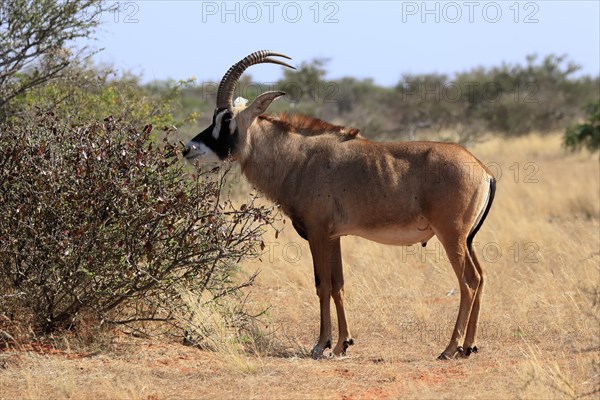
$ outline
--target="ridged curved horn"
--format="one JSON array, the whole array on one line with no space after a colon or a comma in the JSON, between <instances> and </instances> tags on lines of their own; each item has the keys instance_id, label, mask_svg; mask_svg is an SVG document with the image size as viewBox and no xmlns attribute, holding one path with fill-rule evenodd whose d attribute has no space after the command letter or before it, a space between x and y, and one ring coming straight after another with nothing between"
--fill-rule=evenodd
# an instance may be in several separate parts
<instances>
[{"instance_id":1,"label":"ridged curved horn","mask_svg":"<svg viewBox=\"0 0 600 400\"><path fill-rule=\"evenodd\" d=\"M232 100L236 84L243 73L247 68L255 64L262 63L272 63L281 65L290 68L294 69L296 68L282 61L269 58L271 56L282 57L287 59L291 59L289 56L267 50L261 50L253 53L244 58L230 68L223 77L218 88L217 97L217 109L221 110L226 109L230 109L233 107Z\"/></svg>"}]
</instances>

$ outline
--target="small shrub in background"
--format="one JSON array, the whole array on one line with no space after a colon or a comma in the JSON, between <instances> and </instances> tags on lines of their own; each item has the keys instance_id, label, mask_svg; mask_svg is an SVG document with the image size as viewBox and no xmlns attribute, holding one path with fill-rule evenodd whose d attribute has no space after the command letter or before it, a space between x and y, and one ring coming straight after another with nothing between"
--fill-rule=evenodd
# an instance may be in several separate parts
<instances>
[{"instance_id":1,"label":"small shrub in background","mask_svg":"<svg viewBox=\"0 0 600 400\"><path fill-rule=\"evenodd\" d=\"M271 209L256 205L253 196L237 208L223 193L223 174L217 170L187 176L177 147L168 142L168 131L162 144L153 139L151 125L139 131L111 118L79 125L68 125L51 113L43 113L13 126L4 126L0 131L0 328L5 338L14 336L17 326L38 334L77 329L80 315L89 321L92 314L97 323L119 324L144 331L150 322L163 322L182 331L190 331L189 316L197 311L189 309L190 294L202 299L204 304L215 303L240 296L239 289L250 282L235 283L236 262L254 251L264 227L272 222ZM241 306L235 312L244 313Z\"/></svg>"},{"instance_id":2,"label":"small shrub in background","mask_svg":"<svg viewBox=\"0 0 600 400\"><path fill-rule=\"evenodd\" d=\"M9 123L16 124L23 118L31 118L41 110L50 111L58 118L71 124L81 124L96 119L101 119L110 114L116 119L122 119L133 125L151 124L157 127L166 127L179 126L190 116L179 111L181 99L180 93L182 89L192 85L193 80L168 81L161 85L141 85L137 76L125 73L119 75L112 69L101 69L89 64L70 67L66 76L35 87L13 98L10 105L13 112L6 118Z\"/></svg>"},{"instance_id":3,"label":"small shrub in background","mask_svg":"<svg viewBox=\"0 0 600 400\"><path fill-rule=\"evenodd\" d=\"M570 126L566 131L563 139L563 143L566 148L573 151L579 150L585 147L591 152L594 152L600 149L600 99L597 102L589 104L586 108L587 120L583 123Z\"/></svg>"}]
</instances>

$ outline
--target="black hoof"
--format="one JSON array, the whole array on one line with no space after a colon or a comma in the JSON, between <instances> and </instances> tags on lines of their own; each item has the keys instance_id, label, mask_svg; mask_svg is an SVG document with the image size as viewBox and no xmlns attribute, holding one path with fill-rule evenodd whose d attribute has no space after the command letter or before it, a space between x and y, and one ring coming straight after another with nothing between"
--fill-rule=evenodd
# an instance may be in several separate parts
<instances>
[{"instance_id":1,"label":"black hoof","mask_svg":"<svg viewBox=\"0 0 600 400\"><path fill-rule=\"evenodd\" d=\"M462 346L458 346L457 348L457 352L460 354L463 354L464 352L464 348Z\"/></svg>"},{"instance_id":2,"label":"black hoof","mask_svg":"<svg viewBox=\"0 0 600 400\"><path fill-rule=\"evenodd\" d=\"M469 355L473 353L477 353L478 351L477 345L472 347L468 347L466 353L467 358Z\"/></svg>"},{"instance_id":3,"label":"black hoof","mask_svg":"<svg viewBox=\"0 0 600 400\"><path fill-rule=\"evenodd\" d=\"M444 353L441 353L443 354L439 354L441 355L436 358L439 360L449 360L450 358L450 356L449 356Z\"/></svg>"},{"instance_id":4,"label":"black hoof","mask_svg":"<svg viewBox=\"0 0 600 400\"><path fill-rule=\"evenodd\" d=\"M349 346L353 345L354 343L353 339L350 339L343 342L343 348L344 354L345 352Z\"/></svg>"},{"instance_id":5,"label":"black hoof","mask_svg":"<svg viewBox=\"0 0 600 400\"><path fill-rule=\"evenodd\" d=\"M331 340L328 340L325 345L326 350L327 349L331 349L332 347Z\"/></svg>"}]
</instances>

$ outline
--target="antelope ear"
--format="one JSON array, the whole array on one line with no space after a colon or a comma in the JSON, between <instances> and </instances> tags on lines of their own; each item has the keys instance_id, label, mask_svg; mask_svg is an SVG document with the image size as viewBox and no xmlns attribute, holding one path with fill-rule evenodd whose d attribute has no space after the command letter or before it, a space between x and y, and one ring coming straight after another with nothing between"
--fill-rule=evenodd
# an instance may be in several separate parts
<instances>
[{"instance_id":1,"label":"antelope ear","mask_svg":"<svg viewBox=\"0 0 600 400\"><path fill-rule=\"evenodd\" d=\"M285 92L279 91L270 91L262 94L255 98L253 102L246 108L239 113L241 114L250 121L257 117L265 112L273 101L281 96L285 95Z\"/></svg>"}]
</instances>

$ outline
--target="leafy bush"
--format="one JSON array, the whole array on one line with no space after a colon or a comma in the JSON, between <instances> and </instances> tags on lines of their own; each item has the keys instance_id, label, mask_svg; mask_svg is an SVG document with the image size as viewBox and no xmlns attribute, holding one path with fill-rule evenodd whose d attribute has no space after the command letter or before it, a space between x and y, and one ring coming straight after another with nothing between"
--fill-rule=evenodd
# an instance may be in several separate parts
<instances>
[{"instance_id":1,"label":"leafy bush","mask_svg":"<svg viewBox=\"0 0 600 400\"><path fill-rule=\"evenodd\" d=\"M132 325L140 321L162 321L183 329L185 318L195 311L187 309L190 293L211 302L236 294L241 285L233 281L237 261L253 252L265 225L272 222L269 208L255 205L254 197L237 207L223 194L224 176L219 169L187 176L177 147L165 140L160 144L153 138L150 124L140 131L110 117L101 122L92 122L81 125L68 125L54 115L46 113L12 126L5 126L0 133L0 332L8 333L11 326L30 326L34 333L49 333L64 329L77 328L78 315L96 315L98 323L107 322Z\"/></svg>"},{"instance_id":2,"label":"leafy bush","mask_svg":"<svg viewBox=\"0 0 600 400\"><path fill-rule=\"evenodd\" d=\"M589 104L586 108L586 113L588 117L585 123L573 125L566 130L563 140L563 143L566 148L573 151L578 150L584 147L588 149L591 152L597 151L600 147L600 99L597 102Z\"/></svg>"}]
</instances>

